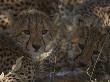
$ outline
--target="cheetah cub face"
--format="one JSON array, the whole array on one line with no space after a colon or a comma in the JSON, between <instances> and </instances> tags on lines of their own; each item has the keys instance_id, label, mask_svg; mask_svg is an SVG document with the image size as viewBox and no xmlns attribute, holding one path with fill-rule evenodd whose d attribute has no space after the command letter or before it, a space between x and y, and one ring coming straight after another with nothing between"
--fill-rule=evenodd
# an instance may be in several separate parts
<instances>
[{"instance_id":1,"label":"cheetah cub face","mask_svg":"<svg viewBox=\"0 0 110 82\"><path fill-rule=\"evenodd\" d=\"M11 13L1 10L0 11L0 28L4 29L7 30L5 29L10 29L10 27L11 27L13 22L12 18L14 18L9 14Z\"/></svg>"},{"instance_id":2,"label":"cheetah cub face","mask_svg":"<svg viewBox=\"0 0 110 82\"><path fill-rule=\"evenodd\" d=\"M35 9L30 9L28 10L23 11L17 16L14 26L12 28L13 32L12 36L15 37L16 37L16 39L21 45L24 44L24 48L28 50L34 48L33 50L35 51L39 51L39 49L44 49L45 47L48 43L48 41L52 40L53 36L53 30L54 32L52 25L50 24L52 24L48 16L44 13Z\"/></svg>"}]
</instances>

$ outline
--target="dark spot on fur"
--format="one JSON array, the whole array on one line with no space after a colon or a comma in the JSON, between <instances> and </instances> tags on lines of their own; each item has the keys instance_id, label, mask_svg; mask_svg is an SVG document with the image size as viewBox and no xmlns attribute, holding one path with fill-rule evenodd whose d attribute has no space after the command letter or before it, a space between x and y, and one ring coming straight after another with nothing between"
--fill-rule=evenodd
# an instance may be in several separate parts
<instances>
[{"instance_id":1,"label":"dark spot on fur","mask_svg":"<svg viewBox=\"0 0 110 82\"><path fill-rule=\"evenodd\" d=\"M13 65L15 63L12 61L10 61L10 64Z\"/></svg>"},{"instance_id":2,"label":"dark spot on fur","mask_svg":"<svg viewBox=\"0 0 110 82\"><path fill-rule=\"evenodd\" d=\"M17 3L15 5L16 7L20 7L21 5Z\"/></svg>"},{"instance_id":3,"label":"dark spot on fur","mask_svg":"<svg viewBox=\"0 0 110 82\"><path fill-rule=\"evenodd\" d=\"M14 78L12 78L7 79L10 80Z\"/></svg>"},{"instance_id":4,"label":"dark spot on fur","mask_svg":"<svg viewBox=\"0 0 110 82\"><path fill-rule=\"evenodd\" d=\"M26 75L24 73L20 73L20 75Z\"/></svg>"},{"instance_id":5,"label":"dark spot on fur","mask_svg":"<svg viewBox=\"0 0 110 82\"><path fill-rule=\"evenodd\" d=\"M11 0L11 1L13 4L15 0Z\"/></svg>"},{"instance_id":6,"label":"dark spot on fur","mask_svg":"<svg viewBox=\"0 0 110 82\"><path fill-rule=\"evenodd\" d=\"M31 82L31 80L28 80L28 82Z\"/></svg>"},{"instance_id":7,"label":"dark spot on fur","mask_svg":"<svg viewBox=\"0 0 110 82\"><path fill-rule=\"evenodd\" d=\"M32 78L30 77L32 76L28 76L28 79Z\"/></svg>"},{"instance_id":8,"label":"dark spot on fur","mask_svg":"<svg viewBox=\"0 0 110 82\"><path fill-rule=\"evenodd\" d=\"M17 82L20 82L20 79L15 78Z\"/></svg>"},{"instance_id":9,"label":"dark spot on fur","mask_svg":"<svg viewBox=\"0 0 110 82\"><path fill-rule=\"evenodd\" d=\"M1 2L4 2L4 0L1 0Z\"/></svg>"}]
</instances>

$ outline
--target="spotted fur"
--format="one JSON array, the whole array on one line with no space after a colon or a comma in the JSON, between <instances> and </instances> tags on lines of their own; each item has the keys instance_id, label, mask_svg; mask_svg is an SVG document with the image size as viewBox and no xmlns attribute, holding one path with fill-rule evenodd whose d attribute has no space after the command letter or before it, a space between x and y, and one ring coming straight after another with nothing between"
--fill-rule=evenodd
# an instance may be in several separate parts
<instances>
[{"instance_id":1,"label":"spotted fur","mask_svg":"<svg viewBox=\"0 0 110 82\"><path fill-rule=\"evenodd\" d=\"M1 33L0 31L0 63L1 61L0 66L1 68L0 73L4 72L4 74L6 74L10 71L12 67L16 62L16 61L19 57L24 56L23 60L22 61L22 65L18 73L19 75L24 76L26 76L22 78L25 79L27 79L28 82L33 82L33 81L35 78L35 66L31 56L22 50L22 49L16 42L11 39L13 38L9 38L5 33Z\"/></svg>"},{"instance_id":2,"label":"spotted fur","mask_svg":"<svg viewBox=\"0 0 110 82\"><path fill-rule=\"evenodd\" d=\"M87 60L87 61L85 61L86 63L89 60L90 60L93 50L94 51L96 44L102 45L103 42L107 32L106 33L106 29L109 29L110 24L109 26L110 21L109 16L110 14L109 13L110 1L108 0L85 0L83 3L75 5L73 4L69 4L69 2L68 0L66 5L65 3L62 10L63 16L61 13L61 18L63 22L63 24L65 24L68 29L73 30L70 32L74 33L71 35L72 42L74 47L75 46L80 47L78 48L82 50L81 51L79 50L77 55L80 54L78 55L85 54L83 55L85 58L82 57L78 60L82 59ZM87 47L91 47L91 49L89 48ZM100 44L99 42L100 40ZM91 52L91 56L90 54Z\"/></svg>"}]
</instances>

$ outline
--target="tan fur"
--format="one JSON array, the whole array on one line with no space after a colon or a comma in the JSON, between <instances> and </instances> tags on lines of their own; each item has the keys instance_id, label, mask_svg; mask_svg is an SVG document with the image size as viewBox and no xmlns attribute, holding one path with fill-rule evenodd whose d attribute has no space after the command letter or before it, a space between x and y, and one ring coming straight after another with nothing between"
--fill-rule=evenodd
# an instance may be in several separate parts
<instances>
[{"instance_id":1,"label":"tan fur","mask_svg":"<svg viewBox=\"0 0 110 82\"><path fill-rule=\"evenodd\" d=\"M47 39L48 41L52 40L54 28L52 27L52 23L48 16L44 13L35 9L29 9L27 10L22 11L19 15L18 15L14 25L12 28L12 32L13 31L11 35L13 36L11 37L15 37L19 42L21 42L22 45L23 41L23 38L25 38L24 41L25 39L24 44L25 48L29 49L29 47L33 46L31 45L39 46L40 49L40 47L45 48L45 47L48 43L47 44Z\"/></svg>"},{"instance_id":2,"label":"tan fur","mask_svg":"<svg viewBox=\"0 0 110 82\"><path fill-rule=\"evenodd\" d=\"M82 51L78 54L76 55L82 55L77 58L79 59L76 59L76 61L79 65L79 63L83 63L87 64L85 65L90 64L91 60L91 56L93 55L94 50L96 50L101 48L101 47L99 48L97 47L102 46L102 42L103 43L106 36L106 29L109 29L110 20L109 15L110 1L106 0L88 0L88 1L78 6L74 6L74 9L69 12L74 14L69 14L68 17L65 13L65 17L64 21L66 19L68 25L69 23L72 27L72 29L73 35L71 36L72 38L73 45L78 45L80 44L84 46L84 50L83 48ZM67 18L71 17L70 18L70 19ZM97 50L99 51L101 50Z\"/></svg>"},{"instance_id":3,"label":"tan fur","mask_svg":"<svg viewBox=\"0 0 110 82\"><path fill-rule=\"evenodd\" d=\"M16 62L16 61L19 57L24 56L23 60L22 61L22 65L19 71L18 72L19 75L24 76L26 76L22 78L25 79L29 80L28 81L28 82L32 82L34 80L35 74L35 68L34 63L31 56L23 51L21 47L14 41L13 42L12 38L8 38L10 37L4 34L5 33L0 33L0 63L1 61L0 65L1 69L0 67L0 73L4 72L4 74L6 74L10 71L12 67Z\"/></svg>"}]
</instances>

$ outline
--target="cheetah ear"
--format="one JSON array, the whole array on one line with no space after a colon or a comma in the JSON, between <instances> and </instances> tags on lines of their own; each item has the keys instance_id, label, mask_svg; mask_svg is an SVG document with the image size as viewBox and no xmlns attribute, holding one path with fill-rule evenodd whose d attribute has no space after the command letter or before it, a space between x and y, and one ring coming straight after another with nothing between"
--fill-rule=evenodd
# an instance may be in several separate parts
<instances>
[{"instance_id":1,"label":"cheetah ear","mask_svg":"<svg viewBox=\"0 0 110 82\"><path fill-rule=\"evenodd\" d=\"M24 56L21 57L16 60L16 64L12 66L12 71L15 72L19 70L21 68L22 64L22 60Z\"/></svg>"},{"instance_id":2,"label":"cheetah ear","mask_svg":"<svg viewBox=\"0 0 110 82\"><path fill-rule=\"evenodd\" d=\"M2 74L0 76L0 82L4 77L4 72L2 72Z\"/></svg>"}]
</instances>

